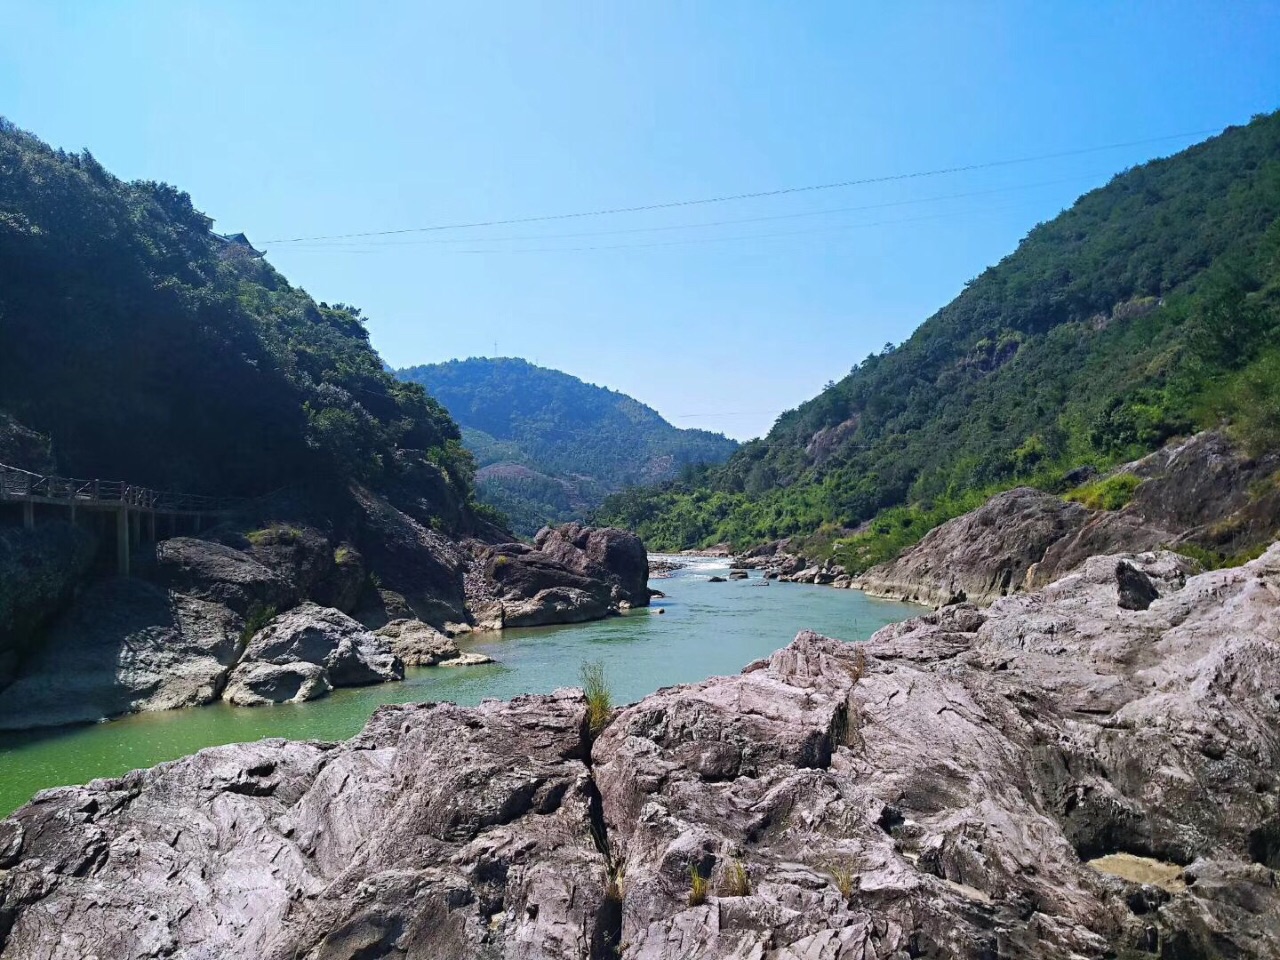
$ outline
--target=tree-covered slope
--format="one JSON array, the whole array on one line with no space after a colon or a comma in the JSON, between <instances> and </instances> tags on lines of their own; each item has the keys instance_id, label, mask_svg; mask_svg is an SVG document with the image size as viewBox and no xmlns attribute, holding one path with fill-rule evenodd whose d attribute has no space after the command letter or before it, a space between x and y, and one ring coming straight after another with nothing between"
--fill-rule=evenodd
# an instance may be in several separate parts
<instances>
[{"instance_id":1,"label":"tree-covered slope","mask_svg":"<svg viewBox=\"0 0 1280 960\"><path fill-rule=\"evenodd\" d=\"M1073 464L1111 462L1150 450L1169 437L1225 420L1236 434L1256 448L1280 441L1280 115L1271 113L1176 155L1126 171L1029 233L1014 253L984 272L899 346L866 358L845 377L802 406L781 416L766 438L746 444L724 467L657 489L628 491L607 501L600 518L632 526L659 548L728 541L741 544L824 529L837 533L892 509L898 512L879 521L886 539L908 540L998 488L1026 481L1049 483Z\"/></svg>"},{"instance_id":2,"label":"tree-covered slope","mask_svg":"<svg viewBox=\"0 0 1280 960\"><path fill-rule=\"evenodd\" d=\"M257 495L306 480L360 481L381 490L394 489L449 528L468 523L473 465L448 414L417 385L399 382L386 372L371 345L357 309L317 302L290 284L247 245L219 238L185 193L162 183L120 181L87 153L63 153L0 119L0 413L50 438L55 469L73 476L105 477L191 492Z\"/></svg>"},{"instance_id":3,"label":"tree-covered slope","mask_svg":"<svg viewBox=\"0 0 1280 960\"><path fill-rule=\"evenodd\" d=\"M519 359L470 359L403 369L396 374L403 380L422 385L447 408L463 429L463 438L479 464L478 489L480 498L507 513L517 531L529 534L545 523L581 518L598 506L605 495L631 485L655 483L673 478L685 466L722 463L738 447L736 442L716 433L675 428L649 407L628 396Z\"/></svg>"}]
</instances>

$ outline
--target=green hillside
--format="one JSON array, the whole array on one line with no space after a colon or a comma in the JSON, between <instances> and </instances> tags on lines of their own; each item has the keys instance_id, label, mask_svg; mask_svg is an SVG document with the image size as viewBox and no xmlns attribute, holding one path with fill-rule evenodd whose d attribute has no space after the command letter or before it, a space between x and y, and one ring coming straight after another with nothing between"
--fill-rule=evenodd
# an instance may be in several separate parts
<instances>
[{"instance_id":1,"label":"green hillside","mask_svg":"<svg viewBox=\"0 0 1280 960\"><path fill-rule=\"evenodd\" d=\"M789 535L833 537L879 516L844 555L855 566L881 558L997 489L1025 481L1053 487L1070 466L1109 463L1148 451L1174 435L1222 421L1255 449L1280 442L1280 115L1271 113L1176 155L1126 171L1029 233L1015 252L965 285L965 289L899 346L868 357L811 401L781 416L767 437L747 444L722 467L655 489L629 491L608 499L599 517L637 529L653 547L674 548L724 541L743 545Z\"/></svg>"},{"instance_id":2,"label":"green hillside","mask_svg":"<svg viewBox=\"0 0 1280 960\"><path fill-rule=\"evenodd\" d=\"M737 443L721 435L699 430L682 430L670 425L653 409L628 396L519 359L471 359L407 368L396 373L401 379L422 385L447 408L463 429L463 440L478 462L478 497L507 514L518 533L531 534L543 524L581 518L594 511L608 494L632 485L657 483L675 477L682 468L705 463L721 463L737 449Z\"/></svg>"},{"instance_id":3,"label":"green hillside","mask_svg":"<svg viewBox=\"0 0 1280 960\"><path fill-rule=\"evenodd\" d=\"M362 482L399 495L444 526L456 528L470 523L472 462L449 415L418 386L397 381L383 370L356 308L318 303L288 282L240 238L220 238L184 192L162 183L119 181L87 153L57 151L0 118L0 431L22 437L34 430L52 443L0 441L0 450L41 449L36 467L75 476L117 478L144 485L201 493L256 495L305 481Z\"/></svg>"}]
</instances>

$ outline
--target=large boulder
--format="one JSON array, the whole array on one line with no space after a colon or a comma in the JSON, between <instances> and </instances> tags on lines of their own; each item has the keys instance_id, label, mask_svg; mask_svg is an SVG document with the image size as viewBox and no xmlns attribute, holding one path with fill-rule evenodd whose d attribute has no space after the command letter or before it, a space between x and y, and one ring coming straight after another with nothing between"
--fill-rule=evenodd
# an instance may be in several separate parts
<instances>
[{"instance_id":1,"label":"large boulder","mask_svg":"<svg viewBox=\"0 0 1280 960\"><path fill-rule=\"evenodd\" d=\"M1086 525L1091 513L1084 507L1032 488L1017 488L998 494L976 510L942 524L892 562L878 565L851 579L853 586L874 595L935 605L966 601L988 603L1023 587L1029 569L1044 557L1048 548Z\"/></svg>"},{"instance_id":2,"label":"large boulder","mask_svg":"<svg viewBox=\"0 0 1280 960\"><path fill-rule=\"evenodd\" d=\"M558 559L526 544L510 543L493 546L475 544L472 570L467 579L471 619L480 629L497 629L583 622L603 618L614 609L615 582L602 575L595 577L574 570Z\"/></svg>"},{"instance_id":3,"label":"large boulder","mask_svg":"<svg viewBox=\"0 0 1280 960\"><path fill-rule=\"evenodd\" d=\"M229 960L315 958L603 957L615 943L616 907L606 898L605 861L592 838L594 791L584 759L588 752L585 702L576 691L466 709L447 704L381 707L358 738L341 745L273 740L208 749L190 758L87 786L46 791L0 829L0 954L5 958L140 960L161 955Z\"/></svg>"},{"instance_id":4,"label":"large boulder","mask_svg":"<svg viewBox=\"0 0 1280 960\"><path fill-rule=\"evenodd\" d=\"M574 691L465 709L448 704L380 708L361 735L344 744L261 742L213 749L125 777L44 792L0 826L0 958L157 957L288 958L671 958L1067 960L1152 956L1262 960L1280 955L1280 726L1274 721L1280 676L1280 546L1243 567L1193 576L1186 561L1168 552L1094 558L1044 590L1000 599L985 610L959 603L883 630L863 645L806 634L738 675L664 689L616 713L592 740L585 701ZM1159 593L1146 610L1125 609L1116 576L1122 561ZM693 872L708 886L693 896Z\"/></svg>"},{"instance_id":5,"label":"large boulder","mask_svg":"<svg viewBox=\"0 0 1280 960\"><path fill-rule=\"evenodd\" d=\"M261 662L251 662L233 671L222 698L235 706L256 706L288 702L303 702L323 697L331 691L332 686L325 668L313 663L301 661L279 665Z\"/></svg>"},{"instance_id":6,"label":"large boulder","mask_svg":"<svg viewBox=\"0 0 1280 960\"><path fill-rule=\"evenodd\" d=\"M226 606L192 596L172 595L150 583L134 579L112 579L89 586L67 616L61 618L26 660L18 677L0 693L0 730L25 729L95 721L133 711L168 709L210 703L220 696L227 673L237 656L242 620Z\"/></svg>"},{"instance_id":7,"label":"large boulder","mask_svg":"<svg viewBox=\"0 0 1280 960\"><path fill-rule=\"evenodd\" d=\"M504 600L502 627L507 628L529 627L588 622L606 617L611 608L609 602L597 593L571 587L559 586L540 590L531 597Z\"/></svg>"},{"instance_id":8,"label":"large boulder","mask_svg":"<svg viewBox=\"0 0 1280 960\"><path fill-rule=\"evenodd\" d=\"M359 686L403 679L403 663L392 653L390 639L367 631L361 624L338 610L306 602L275 618L250 639L230 679L230 686L237 687L262 663L282 667L297 664L313 664L323 671L325 682L335 687ZM294 693L284 699L293 699Z\"/></svg>"},{"instance_id":9,"label":"large boulder","mask_svg":"<svg viewBox=\"0 0 1280 960\"><path fill-rule=\"evenodd\" d=\"M359 605L367 580L362 554L349 542L341 541L334 545L334 538L311 526L295 523L274 523L238 538L250 556L295 588L298 596L350 613Z\"/></svg>"},{"instance_id":10,"label":"large boulder","mask_svg":"<svg viewBox=\"0 0 1280 960\"><path fill-rule=\"evenodd\" d=\"M557 528L542 528L535 537L534 544L540 552L558 561L571 570L589 578L609 580L612 584L612 602L647 607L649 600L648 586L649 568L647 552L643 542L635 534L615 528L595 528L572 522Z\"/></svg>"},{"instance_id":11,"label":"large boulder","mask_svg":"<svg viewBox=\"0 0 1280 960\"><path fill-rule=\"evenodd\" d=\"M493 662L491 658L482 654L461 652L455 640L425 623L410 619L399 619L390 622L378 630L378 634L389 639L391 651L407 666L428 667L444 665L474 665Z\"/></svg>"},{"instance_id":12,"label":"large boulder","mask_svg":"<svg viewBox=\"0 0 1280 960\"><path fill-rule=\"evenodd\" d=\"M218 542L190 537L176 537L161 542L154 547L154 564L140 566L139 573L172 592L224 606L244 617L257 610L286 608L297 600L297 589L292 583L245 552Z\"/></svg>"}]
</instances>

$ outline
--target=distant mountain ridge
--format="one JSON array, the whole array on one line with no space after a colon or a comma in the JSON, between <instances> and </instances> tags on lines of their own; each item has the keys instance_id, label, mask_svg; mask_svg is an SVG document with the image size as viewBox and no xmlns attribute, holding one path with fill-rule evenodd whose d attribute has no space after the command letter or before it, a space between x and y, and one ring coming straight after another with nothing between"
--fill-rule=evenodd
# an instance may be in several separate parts
<instances>
[{"instance_id":1,"label":"distant mountain ridge","mask_svg":"<svg viewBox=\"0 0 1280 960\"><path fill-rule=\"evenodd\" d=\"M477 459L477 493L481 500L507 513L516 532L531 534L544 524L586 518L610 494L632 486L657 483L674 478L687 465L722 463L739 448L737 442L717 433L674 427L652 408L627 395L518 358L472 358L398 369L396 377L422 386L448 410L462 427L463 442Z\"/></svg>"}]
</instances>

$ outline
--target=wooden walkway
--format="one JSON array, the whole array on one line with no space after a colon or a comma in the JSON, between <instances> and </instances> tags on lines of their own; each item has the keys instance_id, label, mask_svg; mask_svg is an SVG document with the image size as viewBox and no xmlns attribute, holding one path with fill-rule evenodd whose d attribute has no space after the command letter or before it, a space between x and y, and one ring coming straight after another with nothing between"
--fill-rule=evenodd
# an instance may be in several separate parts
<instances>
[{"instance_id":1,"label":"wooden walkway","mask_svg":"<svg viewBox=\"0 0 1280 960\"><path fill-rule=\"evenodd\" d=\"M196 532L206 520L229 514L246 501L241 498L203 496L155 490L119 481L89 480L45 476L0 463L0 504L15 503L22 505L24 527L35 527L36 505L49 505L66 508L71 523L76 524L78 510L113 513L115 517L118 566L121 575L128 575L131 548L142 541L144 520L148 539L155 542L158 516L168 518L168 536L176 535L178 518L189 518Z\"/></svg>"}]
</instances>

